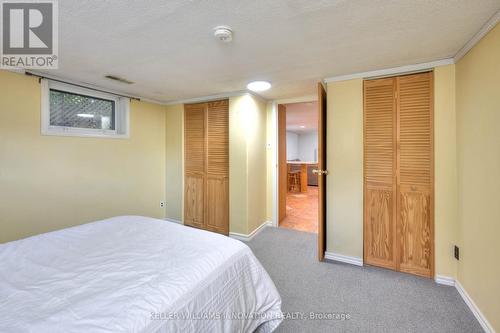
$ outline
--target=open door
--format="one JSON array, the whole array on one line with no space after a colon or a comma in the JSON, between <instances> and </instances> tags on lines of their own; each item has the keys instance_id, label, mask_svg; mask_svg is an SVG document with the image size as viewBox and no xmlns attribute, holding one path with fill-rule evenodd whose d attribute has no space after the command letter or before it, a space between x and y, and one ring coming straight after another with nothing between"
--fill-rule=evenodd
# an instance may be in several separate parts
<instances>
[{"instance_id":1,"label":"open door","mask_svg":"<svg viewBox=\"0 0 500 333\"><path fill-rule=\"evenodd\" d=\"M279 104L278 107L278 225L286 216L286 209L287 183L287 169L286 146L286 109L285 105Z\"/></svg>"},{"instance_id":2,"label":"open door","mask_svg":"<svg viewBox=\"0 0 500 333\"><path fill-rule=\"evenodd\" d=\"M323 261L326 248L326 177L328 173L326 169L326 124L327 108L326 103L327 97L326 92L321 81L318 84L318 161L318 169L313 171L318 174L318 254L318 260Z\"/></svg>"}]
</instances>

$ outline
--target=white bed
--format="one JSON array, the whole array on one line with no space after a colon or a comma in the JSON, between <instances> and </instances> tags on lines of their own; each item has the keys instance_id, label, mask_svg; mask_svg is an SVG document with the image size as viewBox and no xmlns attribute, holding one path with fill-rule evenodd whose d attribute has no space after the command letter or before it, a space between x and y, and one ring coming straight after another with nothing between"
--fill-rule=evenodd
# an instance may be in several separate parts
<instances>
[{"instance_id":1,"label":"white bed","mask_svg":"<svg viewBox=\"0 0 500 333\"><path fill-rule=\"evenodd\" d=\"M271 279L248 247L241 242L224 236L160 220L134 216L124 216L87 224L0 245L0 332L265 332L272 332L281 322L281 299ZM220 320L221 316L229 316L236 319Z\"/></svg>"}]
</instances>

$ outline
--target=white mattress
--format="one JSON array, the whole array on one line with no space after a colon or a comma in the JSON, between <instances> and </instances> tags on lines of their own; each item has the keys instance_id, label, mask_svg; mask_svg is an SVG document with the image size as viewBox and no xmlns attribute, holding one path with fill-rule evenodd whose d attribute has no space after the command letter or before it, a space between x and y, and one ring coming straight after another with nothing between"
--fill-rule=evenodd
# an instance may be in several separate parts
<instances>
[{"instance_id":1,"label":"white mattress","mask_svg":"<svg viewBox=\"0 0 500 333\"><path fill-rule=\"evenodd\" d=\"M124 216L87 224L0 245L0 332L255 332L272 332L281 322L281 299L271 279L248 247L241 242L224 236L164 221L144 217ZM220 320L224 315L237 319Z\"/></svg>"}]
</instances>

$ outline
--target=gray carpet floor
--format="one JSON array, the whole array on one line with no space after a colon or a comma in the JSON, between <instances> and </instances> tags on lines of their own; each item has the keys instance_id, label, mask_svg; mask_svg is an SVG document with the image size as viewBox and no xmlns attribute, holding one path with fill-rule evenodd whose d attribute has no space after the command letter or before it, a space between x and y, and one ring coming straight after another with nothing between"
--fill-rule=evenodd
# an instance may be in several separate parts
<instances>
[{"instance_id":1,"label":"gray carpet floor","mask_svg":"<svg viewBox=\"0 0 500 333\"><path fill-rule=\"evenodd\" d=\"M282 310L288 317L275 332L450 332L484 332L454 287L439 285L429 279L369 266L359 267L347 264L331 262L318 262L316 256L317 251L316 234L268 227L247 243L270 275L282 297ZM348 314L350 318L345 320L333 319L313 320L306 317L295 318L297 312L306 314L314 312L324 315L329 313Z\"/></svg>"}]
</instances>

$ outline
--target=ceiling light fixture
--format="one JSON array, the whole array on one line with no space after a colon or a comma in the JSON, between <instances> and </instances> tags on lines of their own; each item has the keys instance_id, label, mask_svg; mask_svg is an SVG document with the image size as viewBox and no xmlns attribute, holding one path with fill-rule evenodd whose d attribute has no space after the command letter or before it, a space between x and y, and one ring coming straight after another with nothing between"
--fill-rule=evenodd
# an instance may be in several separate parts
<instances>
[{"instance_id":1,"label":"ceiling light fixture","mask_svg":"<svg viewBox=\"0 0 500 333\"><path fill-rule=\"evenodd\" d=\"M94 115L92 114L77 114L78 117L87 118L94 118Z\"/></svg>"},{"instance_id":2,"label":"ceiling light fixture","mask_svg":"<svg viewBox=\"0 0 500 333\"><path fill-rule=\"evenodd\" d=\"M266 81L254 81L247 84L247 89L252 91L257 92L265 91L271 88L271 83L270 83Z\"/></svg>"},{"instance_id":3,"label":"ceiling light fixture","mask_svg":"<svg viewBox=\"0 0 500 333\"><path fill-rule=\"evenodd\" d=\"M306 127L302 125L299 127L302 128L302 129Z\"/></svg>"}]
</instances>

